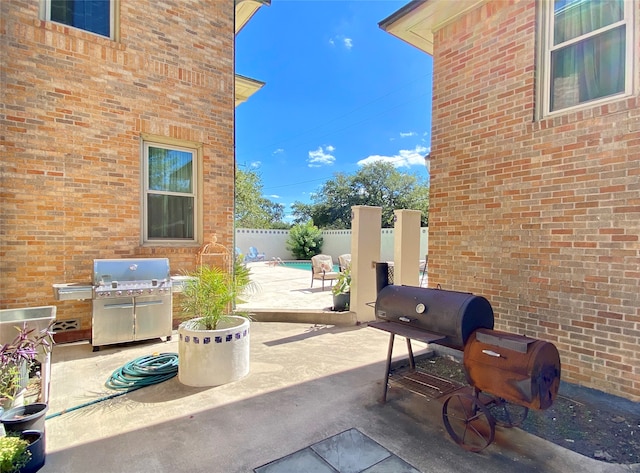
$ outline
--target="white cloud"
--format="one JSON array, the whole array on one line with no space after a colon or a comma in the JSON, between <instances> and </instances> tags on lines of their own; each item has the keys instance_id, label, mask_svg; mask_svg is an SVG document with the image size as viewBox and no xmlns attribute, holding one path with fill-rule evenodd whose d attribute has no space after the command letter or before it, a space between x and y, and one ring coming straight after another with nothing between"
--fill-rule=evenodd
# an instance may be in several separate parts
<instances>
[{"instance_id":1,"label":"white cloud","mask_svg":"<svg viewBox=\"0 0 640 473\"><path fill-rule=\"evenodd\" d=\"M331 153L336 149L330 145L323 148L321 145L317 150L308 152L308 167L320 167L326 165L331 165L335 162L335 158Z\"/></svg>"},{"instance_id":2,"label":"white cloud","mask_svg":"<svg viewBox=\"0 0 640 473\"><path fill-rule=\"evenodd\" d=\"M347 50L351 50L353 47L353 39L351 38L346 37L342 35L337 35L332 38L329 39L329 43L330 45L335 47L337 43L338 44L341 43Z\"/></svg>"},{"instance_id":3,"label":"white cloud","mask_svg":"<svg viewBox=\"0 0 640 473\"><path fill-rule=\"evenodd\" d=\"M267 196L272 199L279 199L280 197L280 195L274 194Z\"/></svg>"},{"instance_id":4,"label":"white cloud","mask_svg":"<svg viewBox=\"0 0 640 473\"><path fill-rule=\"evenodd\" d=\"M279 148L272 152L273 155L278 154L280 154L284 152L284 150L285 149Z\"/></svg>"},{"instance_id":5,"label":"white cloud","mask_svg":"<svg viewBox=\"0 0 640 473\"><path fill-rule=\"evenodd\" d=\"M404 167L409 167L418 165L423 166L425 165L424 156L429 152L429 148L419 145L418 145L412 150L401 150L394 156L390 156L372 155L357 162L357 164L361 166L380 161L391 163L395 168Z\"/></svg>"},{"instance_id":6,"label":"white cloud","mask_svg":"<svg viewBox=\"0 0 640 473\"><path fill-rule=\"evenodd\" d=\"M401 132L399 133L401 138L412 137L417 135L417 133L412 131L410 132Z\"/></svg>"},{"instance_id":7,"label":"white cloud","mask_svg":"<svg viewBox=\"0 0 640 473\"><path fill-rule=\"evenodd\" d=\"M259 161L258 161L251 162L250 167L250 168L255 169L259 168L261 166L261 162Z\"/></svg>"}]
</instances>

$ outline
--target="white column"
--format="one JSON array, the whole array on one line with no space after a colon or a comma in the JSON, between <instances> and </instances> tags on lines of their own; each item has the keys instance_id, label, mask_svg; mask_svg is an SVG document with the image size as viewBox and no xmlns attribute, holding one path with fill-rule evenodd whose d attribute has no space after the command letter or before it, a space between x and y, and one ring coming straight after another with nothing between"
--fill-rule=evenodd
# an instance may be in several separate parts
<instances>
[{"instance_id":1,"label":"white column","mask_svg":"<svg viewBox=\"0 0 640 473\"><path fill-rule=\"evenodd\" d=\"M417 210L394 210L394 229L394 285L419 286L419 276L421 216L421 211Z\"/></svg>"},{"instance_id":2,"label":"white column","mask_svg":"<svg viewBox=\"0 0 640 473\"><path fill-rule=\"evenodd\" d=\"M380 258L381 234L381 208L368 206L352 206L352 229L351 250L352 260L351 264L352 272L351 301L350 310L356 313L357 322L366 322L375 320L375 311L373 307L366 304L375 302L376 296L375 264Z\"/></svg>"}]
</instances>

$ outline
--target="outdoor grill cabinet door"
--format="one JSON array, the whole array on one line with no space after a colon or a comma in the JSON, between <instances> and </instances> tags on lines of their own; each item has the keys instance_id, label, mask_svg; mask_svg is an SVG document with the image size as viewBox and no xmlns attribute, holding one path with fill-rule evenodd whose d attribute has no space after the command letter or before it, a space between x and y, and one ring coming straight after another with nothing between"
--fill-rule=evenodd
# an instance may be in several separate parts
<instances>
[{"instance_id":1,"label":"outdoor grill cabinet door","mask_svg":"<svg viewBox=\"0 0 640 473\"><path fill-rule=\"evenodd\" d=\"M134 305L133 298L124 298L120 299L115 299L93 300L94 308L92 326L92 346L98 346L123 342L133 340L134 328Z\"/></svg>"},{"instance_id":2,"label":"outdoor grill cabinet door","mask_svg":"<svg viewBox=\"0 0 640 473\"><path fill-rule=\"evenodd\" d=\"M172 299L170 295L162 296L153 296L135 297L135 321L134 340L140 340L162 337L170 337L172 333Z\"/></svg>"}]
</instances>

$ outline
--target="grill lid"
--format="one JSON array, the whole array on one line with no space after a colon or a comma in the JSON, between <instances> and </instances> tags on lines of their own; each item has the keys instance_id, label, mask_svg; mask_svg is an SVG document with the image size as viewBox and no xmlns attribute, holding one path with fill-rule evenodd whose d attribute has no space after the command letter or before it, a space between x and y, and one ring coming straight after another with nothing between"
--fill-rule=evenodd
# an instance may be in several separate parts
<instances>
[{"instance_id":1,"label":"grill lid","mask_svg":"<svg viewBox=\"0 0 640 473\"><path fill-rule=\"evenodd\" d=\"M169 260L166 258L151 258L129 259L124 258L122 259L98 259L94 260L93 282L94 286L111 286L112 282L125 283L138 282L151 284L153 280L165 282L165 286L170 283L170 277Z\"/></svg>"},{"instance_id":2,"label":"grill lid","mask_svg":"<svg viewBox=\"0 0 640 473\"><path fill-rule=\"evenodd\" d=\"M483 297L468 293L447 290L393 285L388 285L379 291L375 306L375 314L378 320L384 320L434 334L440 334L444 338L436 343L445 345L461 350L473 331L479 328L493 328L494 322L494 316L492 308L488 300Z\"/></svg>"}]
</instances>

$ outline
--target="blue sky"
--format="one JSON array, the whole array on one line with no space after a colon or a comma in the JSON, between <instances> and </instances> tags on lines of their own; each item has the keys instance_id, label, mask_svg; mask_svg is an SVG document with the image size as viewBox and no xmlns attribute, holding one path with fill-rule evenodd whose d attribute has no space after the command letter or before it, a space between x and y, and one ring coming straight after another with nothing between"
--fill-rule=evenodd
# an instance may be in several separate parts
<instances>
[{"instance_id":1,"label":"blue sky","mask_svg":"<svg viewBox=\"0 0 640 473\"><path fill-rule=\"evenodd\" d=\"M353 175L364 163L389 159L402 172L428 177L423 158L430 150L432 61L428 55L379 28L378 23L406 4L409 0L272 0L271 5L262 7L236 37L236 73L267 83L262 89L236 108L236 161L241 168L257 170L262 179L264 196L285 206L285 215L290 216L290 206L294 201L310 202L311 195L338 171Z\"/></svg>"}]
</instances>

